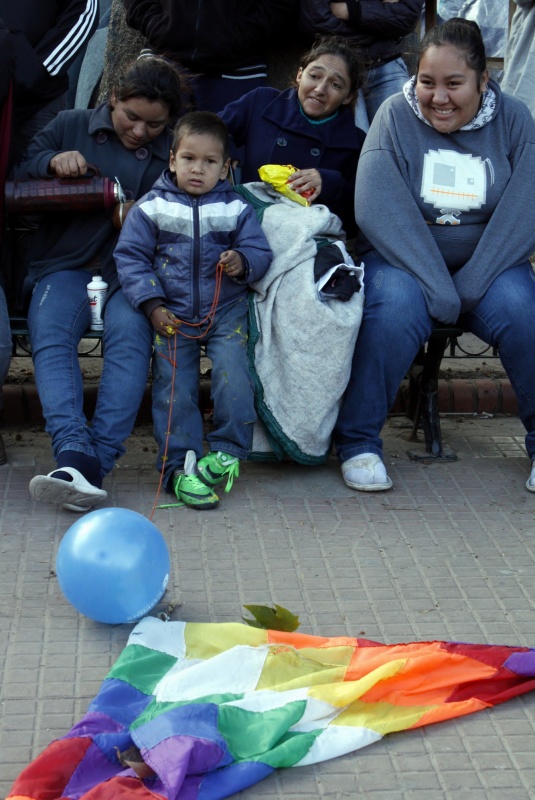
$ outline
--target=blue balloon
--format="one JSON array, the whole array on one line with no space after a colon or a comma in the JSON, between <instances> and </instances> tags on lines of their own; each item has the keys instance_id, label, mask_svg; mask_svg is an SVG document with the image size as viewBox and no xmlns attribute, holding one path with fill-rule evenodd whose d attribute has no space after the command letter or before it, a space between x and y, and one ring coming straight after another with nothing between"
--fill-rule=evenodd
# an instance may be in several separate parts
<instances>
[{"instance_id":1,"label":"blue balloon","mask_svg":"<svg viewBox=\"0 0 535 800\"><path fill-rule=\"evenodd\" d=\"M56 559L56 572L60 586L67 600L82 614L96 621L113 624L134 622L147 614L162 597L167 585L170 569L170 558L166 542L157 527L145 517L135 511L119 508L106 508L93 511L78 520L69 528L61 542Z\"/></svg>"}]
</instances>

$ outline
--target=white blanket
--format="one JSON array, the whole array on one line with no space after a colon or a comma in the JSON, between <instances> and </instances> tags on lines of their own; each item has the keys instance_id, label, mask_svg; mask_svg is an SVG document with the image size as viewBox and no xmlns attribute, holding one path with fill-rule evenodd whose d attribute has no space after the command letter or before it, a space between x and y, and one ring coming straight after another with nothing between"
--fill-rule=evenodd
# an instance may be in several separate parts
<instances>
[{"instance_id":1,"label":"white blanket","mask_svg":"<svg viewBox=\"0 0 535 800\"><path fill-rule=\"evenodd\" d=\"M250 297L250 318L249 341L250 363L255 384L255 402L260 421L255 427L252 458L291 458L302 464L325 463L330 451L332 434L342 397L349 378L353 351L362 316L364 298L362 289L346 302L319 294L314 277L314 261L318 247L317 239L327 238L333 242L344 238L340 220L323 205L303 207L261 183L248 183L244 188L260 202L271 203L263 212L262 225L274 254L273 262L264 277L253 285ZM346 263L353 264L342 245ZM354 269L362 273L361 266Z\"/></svg>"}]
</instances>

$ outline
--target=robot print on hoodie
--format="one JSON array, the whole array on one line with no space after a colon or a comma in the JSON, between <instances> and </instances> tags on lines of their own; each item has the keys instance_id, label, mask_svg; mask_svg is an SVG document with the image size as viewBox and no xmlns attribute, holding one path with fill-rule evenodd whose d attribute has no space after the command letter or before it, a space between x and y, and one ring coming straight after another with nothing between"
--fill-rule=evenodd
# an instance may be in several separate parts
<instances>
[{"instance_id":1,"label":"robot print on hoodie","mask_svg":"<svg viewBox=\"0 0 535 800\"><path fill-rule=\"evenodd\" d=\"M424 157L421 196L424 201L440 211L435 221L439 225L460 225L462 212L480 208L486 202L487 182L493 183L494 177L492 164L489 159L483 160L479 157L450 150L430 150Z\"/></svg>"}]
</instances>

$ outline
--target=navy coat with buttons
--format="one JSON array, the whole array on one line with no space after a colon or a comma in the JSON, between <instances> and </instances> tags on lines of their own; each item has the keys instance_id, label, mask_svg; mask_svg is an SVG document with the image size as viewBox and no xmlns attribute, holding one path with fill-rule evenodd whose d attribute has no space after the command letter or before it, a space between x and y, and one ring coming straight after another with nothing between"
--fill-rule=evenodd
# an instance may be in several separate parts
<instances>
[{"instance_id":1,"label":"navy coat with buttons","mask_svg":"<svg viewBox=\"0 0 535 800\"><path fill-rule=\"evenodd\" d=\"M249 92L236 101L227 105L219 115L227 125L235 145L244 148L244 154L241 179L244 183L259 180L258 169L265 164L291 165L299 169L317 168L322 177L322 187L318 202L326 205L341 218L347 233L351 235L355 230L353 206L356 169L365 134L355 126L352 109L348 106L341 106L336 118L319 124L314 124L301 112L295 88L281 91L266 86Z\"/></svg>"},{"instance_id":2,"label":"navy coat with buttons","mask_svg":"<svg viewBox=\"0 0 535 800\"><path fill-rule=\"evenodd\" d=\"M43 178L51 176L48 170L51 158L58 153L74 150L80 151L88 163L98 167L102 175L113 179L117 177L123 189L130 198L138 199L149 191L168 164L172 133L166 129L151 142L135 150L126 149L115 133L108 105L104 103L92 110L70 110L62 112L33 138L28 151L28 161L17 169L17 177ZM86 268L98 258L104 279L109 285L109 294L119 287L113 252L120 232L112 225L112 213L102 210L47 215L32 238L28 279L25 283L25 296L31 291L34 282L49 274L62 270Z\"/></svg>"}]
</instances>

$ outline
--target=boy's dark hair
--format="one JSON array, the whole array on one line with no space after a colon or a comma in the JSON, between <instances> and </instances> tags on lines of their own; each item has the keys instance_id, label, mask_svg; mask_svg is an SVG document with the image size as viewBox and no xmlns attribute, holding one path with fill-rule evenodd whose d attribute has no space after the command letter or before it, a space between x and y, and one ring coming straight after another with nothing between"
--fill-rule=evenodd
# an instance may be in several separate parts
<instances>
[{"instance_id":1,"label":"boy's dark hair","mask_svg":"<svg viewBox=\"0 0 535 800\"><path fill-rule=\"evenodd\" d=\"M153 102L158 101L168 106L171 124L176 120L180 112L184 110L190 92L188 81L182 70L171 62L161 57L141 55L136 61L130 63L114 85L113 92L117 100L124 102L130 98L143 97Z\"/></svg>"},{"instance_id":2,"label":"boy's dark hair","mask_svg":"<svg viewBox=\"0 0 535 800\"><path fill-rule=\"evenodd\" d=\"M228 129L226 125L217 114L209 111L192 111L181 117L175 126L173 134L172 151L176 152L182 138L189 135L210 135L221 143L223 154L223 160L226 161L230 155L230 138Z\"/></svg>"},{"instance_id":3,"label":"boy's dark hair","mask_svg":"<svg viewBox=\"0 0 535 800\"><path fill-rule=\"evenodd\" d=\"M418 63L427 49L433 46L438 47L449 45L456 48L463 56L468 67L476 72L478 82L486 68L486 59L485 46L479 26L473 21L462 18L451 18L445 22L430 29L421 42Z\"/></svg>"}]
</instances>

